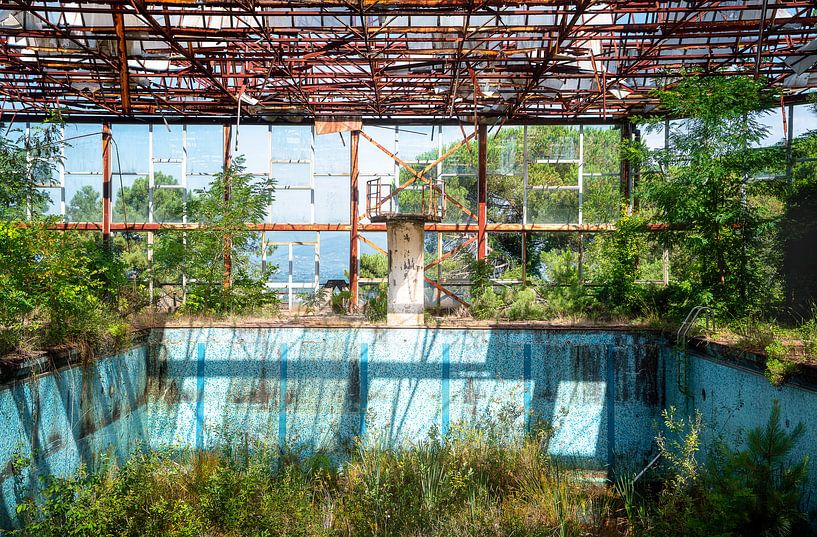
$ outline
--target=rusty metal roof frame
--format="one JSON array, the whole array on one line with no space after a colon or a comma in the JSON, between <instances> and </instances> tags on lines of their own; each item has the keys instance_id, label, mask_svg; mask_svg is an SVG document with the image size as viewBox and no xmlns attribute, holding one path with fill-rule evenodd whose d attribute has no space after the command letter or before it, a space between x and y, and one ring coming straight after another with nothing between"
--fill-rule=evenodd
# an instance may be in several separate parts
<instances>
[{"instance_id":1,"label":"rusty metal roof frame","mask_svg":"<svg viewBox=\"0 0 817 537\"><path fill-rule=\"evenodd\" d=\"M370 123L420 123L502 121L518 123L611 122L656 109L651 91L675 80L681 71L699 71L714 76L745 74L762 77L783 92L787 102L802 102L804 94L817 88L817 8L814 1L792 0L672 1L450 0L292 0L205 1L199 0L72 2L0 0L0 117L37 118L56 105L67 111L72 120L221 122L241 115L241 123L308 121L327 116L358 116Z\"/></svg>"}]
</instances>

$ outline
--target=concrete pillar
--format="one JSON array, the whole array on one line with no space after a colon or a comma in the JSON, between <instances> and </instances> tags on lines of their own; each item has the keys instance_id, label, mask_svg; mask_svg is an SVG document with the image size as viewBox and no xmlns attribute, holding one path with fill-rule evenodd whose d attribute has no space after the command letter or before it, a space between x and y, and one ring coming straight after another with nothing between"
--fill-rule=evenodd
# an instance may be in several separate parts
<instances>
[{"instance_id":1,"label":"concrete pillar","mask_svg":"<svg viewBox=\"0 0 817 537\"><path fill-rule=\"evenodd\" d=\"M424 222L420 219L401 219L387 221L387 232L389 259L387 324L395 326L408 325L421 325L424 321Z\"/></svg>"}]
</instances>

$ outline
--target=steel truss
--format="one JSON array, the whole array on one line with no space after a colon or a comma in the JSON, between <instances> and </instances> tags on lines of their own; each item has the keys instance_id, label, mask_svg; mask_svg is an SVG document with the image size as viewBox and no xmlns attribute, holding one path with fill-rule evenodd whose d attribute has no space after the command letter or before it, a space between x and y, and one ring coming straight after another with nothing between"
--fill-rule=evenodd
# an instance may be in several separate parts
<instances>
[{"instance_id":1,"label":"steel truss","mask_svg":"<svg viewBox=\"0 0 817 537\"><path fill-rule=\"evenodd\" d=\"M1 0L0 5L0 90L3 114L38 115L57 104L75 119L132 118L155 121L159 117L219 121L243 115L245 121L309 120L330 116L382 118L474 119L476 115L514 121L613 119L650 111L656 104L649 92L673 80L682 71L701 71L713 76L760 75L785 91L788 102L796 102L804 91L817 86L814 53L817 48L817 11L812 0L685 1L445 0L396 1L392 0L256 0L252 2L198 0L63 2Z\"/></svg>"}]
</instances>

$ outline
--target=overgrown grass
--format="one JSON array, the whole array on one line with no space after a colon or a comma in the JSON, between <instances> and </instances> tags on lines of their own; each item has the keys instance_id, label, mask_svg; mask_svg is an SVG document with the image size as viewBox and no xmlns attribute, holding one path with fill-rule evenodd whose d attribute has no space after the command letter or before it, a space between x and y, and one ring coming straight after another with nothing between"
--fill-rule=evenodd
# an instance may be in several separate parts
<instances>
[{"instance_id":1,"label":"overgrown grass","mask_svg":"<svg viewBox=\"0 0 817 537\"><path fill-rule=\"evenodd\" d=\"M616 507L615 495L606 487L585 482L577 471L567 469L545 454L546 431L523 439L512 439L494 429L454 428L444 440L434 435L413 447L392 451L379 445L357 446L346 463L337 466L323 453L302 457L259 446L250 450L224 450L179 456L156 453L139 453L122 466L110 463L94 474L82 470L69 479L50 478L40 500L23 502L19 512L25 526L10 533L15 536L112 535L326 535L371 536L575 535L597 534L611 529Z\"/></svg>"},{"instance_id":2,"label":"overgrown grass","mask_svg":"<svg viewBox=\"0 0 817 537\"><path fill-rule=\"evenodd\" d=\"M784 430L777 402L766 425L748 432L746 447L735 451L719 441L709 448L706 464L700 458L703 421L699 413L688 420L667 409L657 443L662 459L640 480L623 472L614 485L596 481L546 454L551 431L545 427L523 438L512 434L502 416L472 427L454 425L443 439L433 430L426 440L402 449L390 450L374 435L371 444L355 444L342 463L322 452L308 454L262 445L243 444L206 452L138 453L125 463L103 462L94 474L82 469L70 478L48 477L38 498L25 500L17 509L23 527L8 532L12 536L116 535L183 536L482 536L705 536L801 535L808 528L803 506L803 487L809 461L790 458L793 447L803 438L803 425Z\"/></svg>"}]
</instances>

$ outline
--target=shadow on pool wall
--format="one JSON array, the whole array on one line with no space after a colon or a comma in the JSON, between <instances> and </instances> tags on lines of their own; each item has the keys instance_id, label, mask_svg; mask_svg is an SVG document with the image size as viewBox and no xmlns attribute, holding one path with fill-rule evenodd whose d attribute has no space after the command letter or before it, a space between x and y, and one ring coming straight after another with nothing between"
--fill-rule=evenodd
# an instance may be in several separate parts
<instances>
[{"instance_id":1,"label":"shadow on pool wall","mask_svg":"<svg viewBox=\"0 0 817 537\"><path fill-rule=\"evenodd\" d=\"M658 344L648 336L601 332L587 333L509 330L343 329L166 329L159 338L155 333L149 351L147 418L152 427L150 447L211 447L228 441L282 443L339 452L356 437L394 447L428 437L432 430L444 435L452 425L501 416L520 433L541 423L554 427L550 451L587 467L604 469L616 454L640 464L652 451L653 426L660 404Z\"/></svg>"},{"instance_id":2,"label":"shadow on pool wall","mask_svg":"<svg viewBox=\"0 0 817 537\"><path fill-rule=\"evenodd\" d=\"M662 409L671 404L686 412L701 409L708 425L704 438L708 443L717 435L739 443L748 429L766 423L774 398L780 400L784 424L790 428L803 420L808 434L797 448L797 457L807 453L817 440L816 387L811 385L772 387L760 372L716 358L697 357L689 361L688 398L678 390L676 356L661 337L649 333L585 330L306 328L166 328L153 330L143 344L131 350L84 365L69 364L39 376L23 372L0 387L0 418L5 425L0 441L0 525L12 524L17 502L36 488L38 475L71 475L82 463L91 467L105 454L123 460L136 449L206 449L230 442L292 445L341 453L357 438L394 447L419 441L436 432L443 434L455 424L502 418L519 434L544 424L553 428L548 450L573 464L592 469L640 470L655 451L655 436ZM814 464L810 482L817 482Z\"/></svg>"}]
</instances>

